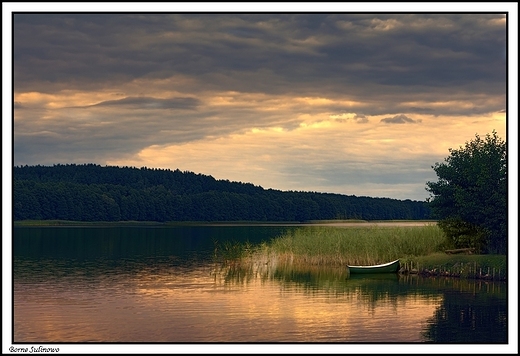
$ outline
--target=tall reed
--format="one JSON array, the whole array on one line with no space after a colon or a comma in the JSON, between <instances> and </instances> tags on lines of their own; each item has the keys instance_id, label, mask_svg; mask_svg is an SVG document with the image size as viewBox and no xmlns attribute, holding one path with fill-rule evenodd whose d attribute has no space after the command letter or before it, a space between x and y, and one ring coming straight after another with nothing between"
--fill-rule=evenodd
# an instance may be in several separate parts
<instances>
[{"instance_id":1,"label":"tall reed","mask_svg":"<svg viewBox=\"0 0 520 356\"><path fill-rule=\"evenodd\" d=\"M346 228L338 227L306 227L290 231L285 234L257 247L249 257L255 260L271 261L275 260L279 263L284 263L315 265L369 265L382 263L408 256L426 255L440 250L442 245L445 241L445 236L437 225L428 225L421 227L379 227L375 226Z\"/></svg>"}]
</instances>

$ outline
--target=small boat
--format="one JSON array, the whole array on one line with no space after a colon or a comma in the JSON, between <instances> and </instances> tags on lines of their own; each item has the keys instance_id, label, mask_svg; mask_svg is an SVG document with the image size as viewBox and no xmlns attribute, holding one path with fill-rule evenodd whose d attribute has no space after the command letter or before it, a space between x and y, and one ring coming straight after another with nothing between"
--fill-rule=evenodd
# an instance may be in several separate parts
<instances>
[{"instance_id":1,"label":"small boat","mask_svg":"<svg viewBox=\"0 0 520 356\"><path fill-rule=\"evenodd\" d=\"M399 269L399 259L391 262L383 264L366 266L357 266L347 265L347 269L348 269L350 273L356 274L365 273L397 273Z\"/></svg>"}]
</instances>

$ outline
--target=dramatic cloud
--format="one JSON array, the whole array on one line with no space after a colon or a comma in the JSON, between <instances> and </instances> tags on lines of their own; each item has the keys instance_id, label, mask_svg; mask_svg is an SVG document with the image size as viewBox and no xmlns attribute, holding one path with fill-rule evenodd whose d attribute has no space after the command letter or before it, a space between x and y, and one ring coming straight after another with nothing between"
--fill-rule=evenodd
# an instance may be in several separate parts
<instances>
[{"instance_id":1,"label":"dramatic cloud","mask_svg":"<svg viewBox=\"0 0 520 356\"><path fill-rule=\"evenodd\" d=\"M436 179L431 166L449 154L447 150L493 130L506 139L506 88L507 18L505 13L384 13L97 13L15 13L13 17L14 164L96 163L154 167L187 170L276 189L323 191L347 194L422 200L426 198L425 181Z\"/></svg>"}]
</instances>

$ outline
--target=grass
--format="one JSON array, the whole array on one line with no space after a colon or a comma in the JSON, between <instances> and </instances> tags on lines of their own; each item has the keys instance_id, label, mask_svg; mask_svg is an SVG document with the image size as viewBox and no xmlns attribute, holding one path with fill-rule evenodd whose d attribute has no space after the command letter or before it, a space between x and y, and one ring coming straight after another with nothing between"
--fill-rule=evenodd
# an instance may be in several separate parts
<instances>
[{"instance_id":1,"label":"grass","mask_svg":"<svg viewBox=\"0 0 520 356\"><path fill-rule=\"evenodd\" d=\"M440 272L446 271L451 275L466 278L481 278L507 280L507 259L506 255L449 255L439 252L424 256L418 256L414 258L400 260L403 265L419 270L437 271Z\"/></svg>"},{"instance_id":2,"label":"grass","mask_svg":"<svg viewBox=\"0 0 520 356\"><path fill-rule=\"evenodd\" d=\"M269 265L276 268L284 266L323 266L370 265L384 263L397 259L401 259L401 265L410 269L449 272L451 276L471 277L488 275L498 279L505 279L507 275L506 255L448 255L444 253L445 235L436 224L415 227L378 227L374 226L357 228L325 227L311 226L290 231L270 241L256 246L235 244L227 247L229 252L227 260L244 265Z\"/></svg>"},{"instance_id":3,"label":"grass","mask_svg":"<svg viewBox=\"0 0 520 356\"><path fill-rule=\"evenodd\" d=\"M226 240L222 243L217 240L213 240L214 248L213 256L214 260L226 263L234 263L250 256L251 252L253 249L253 245L247 241L245 243L234 241Z\"/></svg>"},{"instance_id":4,"label":"grass","mask_svg":"<svg viewBox=\"0 0 520 356\"><path fill-rule=\"evenodd\" d=\"M435 225L428 225L423 227L378 227L374 226L354 228L322 227L309 227L293 230L260 246L255 250L255 254L276 255L280 262L300 263L310 265L367 265L383 263L407 256L414 256L427 255L438 251L445 238L441 230Z\"/></svg>"}]
</instances>

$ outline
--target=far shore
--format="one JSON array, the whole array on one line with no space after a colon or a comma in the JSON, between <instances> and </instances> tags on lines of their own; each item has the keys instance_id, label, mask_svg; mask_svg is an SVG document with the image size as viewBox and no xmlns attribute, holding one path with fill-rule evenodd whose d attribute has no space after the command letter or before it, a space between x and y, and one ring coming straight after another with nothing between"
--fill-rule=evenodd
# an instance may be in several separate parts
<instances>
[{"instance_id":1,"label":"far shore","mask_svg":"<svg viewBox=\"0 0 520 356\"><path fill-rule=\"evenodd\" d=\"M348 220L333 220L297 222L298 221L284 221L280 222L272 221L268 222L258 221L215 221L211 222L199 221L179 221L165 222L143 221L113 221L115 222L99 221L95 222L81 221L49 220L24 220L22 221L14 221L13 226L32 226L36 227L41 226L191 226L286 226L321 226L344 227L368 227L372 226L383 227L405 227L424 226L437 224L437 221L431 220L388 220L384 221Z\"/></svg>"}]
</instances>

